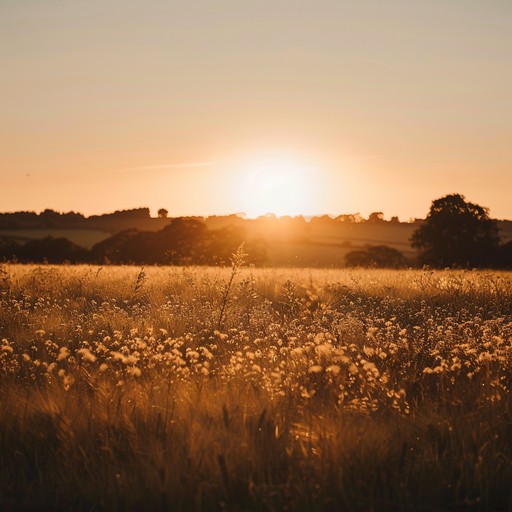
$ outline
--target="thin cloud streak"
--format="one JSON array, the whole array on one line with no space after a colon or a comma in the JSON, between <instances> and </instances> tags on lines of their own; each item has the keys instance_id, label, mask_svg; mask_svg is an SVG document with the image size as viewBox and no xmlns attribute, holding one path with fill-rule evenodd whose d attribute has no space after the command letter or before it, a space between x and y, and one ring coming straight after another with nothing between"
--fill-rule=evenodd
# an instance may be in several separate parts
<instances>
[{"instance_id":1,"label":"thin cloud streak","mask_svg":"<svg viewBox=\"0 0 512 512\"><path fill-rule=\"evenodd\" d=\"M177 169L197 168L210 167L218 164L218 161L199 161L197 162L179 162L154 165L136 167L122 170L125 172L148 171L156 170Z\"/></svg>"}]
</instances>

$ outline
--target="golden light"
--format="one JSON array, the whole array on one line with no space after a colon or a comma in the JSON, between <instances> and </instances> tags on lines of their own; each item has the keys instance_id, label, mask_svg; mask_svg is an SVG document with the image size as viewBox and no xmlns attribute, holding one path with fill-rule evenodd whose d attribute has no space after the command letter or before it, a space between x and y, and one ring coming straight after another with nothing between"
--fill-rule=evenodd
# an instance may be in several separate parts
<instances>
[{"instance_id":1,"label":"golden light","mask_svg":"<svg viewBox=\"0 0 512 512\"><path fill-rule=\"evenodd\" d=\"M242 167L238 174L234 192L238 197L238 203L243 211L250 217L255 217L269 213L273 213L278 216L289 215L298 215L310 213L314 203L313 197L317 179L315 176L316 168L295 162L290 159L282 158L273 158L254 162Z\"/></svg>"}]
</instances>

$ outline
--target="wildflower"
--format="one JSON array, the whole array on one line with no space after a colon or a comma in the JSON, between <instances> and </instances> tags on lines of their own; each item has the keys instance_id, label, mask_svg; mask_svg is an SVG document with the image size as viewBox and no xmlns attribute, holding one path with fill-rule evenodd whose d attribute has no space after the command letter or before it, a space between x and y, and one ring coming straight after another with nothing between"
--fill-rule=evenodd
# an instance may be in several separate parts
<instances>
[{"instance_id":1,"label":"wildflower","mask_svg":"<svg viewBox=\"0 0 512 512\"><path fill-rule=\"evenodd\" d=\"M191 361L189 362L194 363L198 361L200 356L200 355L197 351L191 350L187 348L186 353L186 357Z\"/></svg>"},{"instance_id":2,"label":"wildflower","mask_svg":"<svg viewBox=\"0 0 512 512\"><path fill-rule=\"evenodd\" d=\"M221 340L226 340L228 337L228 335L220 332L221 331L215 330L214 333L214 335L218 337Z\"/></svg>"},{"instance_id":3,"label":"wildflower","mask_svg":"<svg viewBox=\"0 0 512 512\"><path fill-rule=\"evenodd\" d=\"M374 363L368 361L362 360L361 361L361 362L363 365L364 370L369 373L376 374L374 375L378 376L379 372L377 368Z\"/></svg>"},{"instance_id":4,"label":"wildflower","mask_svg":"<svg viewBox=\"0 0 512 512\"><path fill-rule=\"evenodd\" d=\"M331 353L333 349L332 345L329 343L324 343L315 347L315 352L321 357L328 357Z\"/></svg>"},{"instance_id":5,"label":"wildflower","mask_svg":"<svg viewBox=\"0 0 512 512\"><path fill-rule=\"evenodd\" d=\"M68 391L73 384L74 380L73 376L66 374L65 370L61 369L58 373L58 376L62 378L63 384L65 390Z\"/></svg>"},{"instance_id":6,"label":"wildflower","mask_svg":"<svg viewBox=\"0 0 512 512\"><path fill-rule=\"evenodd\" d=\"M370 356L374 355L375 351L373 348L369 347L365 347L363 350L364 354L368 357L372 357Z\"/></svg>"},{"instance_id":7,"label":"wildflower","mask_svg":"<svg viewBox=\"0 0 512 512\"><path fill-rule=\"evenodd\" d=\"M332 365L326 368L326 372L332 374L333 376L337 376L340 372L341 370L340 366L336 365Z\"/></svg>"},{"instance_id":8,"label":"wildflower","mask_svg":"<svg viewBox=\"0 0 512 512\"><path fill-rule=\"evenodd\" d=\"M328 342L330 339L330 337L328 333L322 332L316 335L314 339L315 344L319 345L328 344Z\"/></svg>"},{"instance_id":9,"label":"wildflower","mask_svg":"<svg viewBox=\"0 0 512 512\"><path fill-rule=\"evenodd\" d=\"M490 362L491 362L493 358L492 354L486 351L481 353L478 358L479 363Z\"/></svg>"},{"instance_id":10,"label":"wildflower","mask_svg":"<svg viewBox=\"0 0 512 512\"><path fill-rule=\"evenodd\" d=\"M80 348L82 349L77 350L77 353L81 355L83 360L86 362L94 363L97 359L97 358L89 349L85 348Z\"/></svg>"},{"instance_id":11,"label":"wildflower","mask_svg":"<svg viewBox=\"0 0 512 512\"><path fill-rule=\"evenodd\" d=\"M59 353L57 357L57 361L60 361L67 358L70 355L69 350L67 347L64 346L60 348Z\"/></svg>"},{"instance_id":12,"label":"wildflower","mask_svg":"<svg viewBox=\"0 0 512 512\"><path fill-rule=\"evenodd\" d=\"M304 352L302 348L295 348L291 350L290 355L294 358L300 358L303 356Z\"/></svg>"},{"instance_id":13,"label":"wildflower","mask_svg":"<svg viewBox=\"0 0 512 512\"><path fill-rule=\"evenodd\" d=\"M140 368L134 366L127 369L127 373L135 377L140 377L142 374Z\"/></svg>"}]
</instances>

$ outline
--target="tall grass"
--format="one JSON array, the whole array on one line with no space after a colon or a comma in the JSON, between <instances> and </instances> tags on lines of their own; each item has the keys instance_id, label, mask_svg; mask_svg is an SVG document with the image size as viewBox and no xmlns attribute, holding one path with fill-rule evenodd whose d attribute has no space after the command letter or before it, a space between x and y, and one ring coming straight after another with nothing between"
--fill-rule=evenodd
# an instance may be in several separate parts
<instances>
[{"instance_id":1,"label":"tall grass","mask_svg":"<svg viewBox=\"0 0 512 512\"><path fill-rule=\"evenodd\" d=\"M3 265L0 274L0 510L512 510L512 452L511 370L512 356L512 274L454 271L285 270L244 268L238 259L232 268L191 268L75 267Z\"/></svg>"}]
</instances>

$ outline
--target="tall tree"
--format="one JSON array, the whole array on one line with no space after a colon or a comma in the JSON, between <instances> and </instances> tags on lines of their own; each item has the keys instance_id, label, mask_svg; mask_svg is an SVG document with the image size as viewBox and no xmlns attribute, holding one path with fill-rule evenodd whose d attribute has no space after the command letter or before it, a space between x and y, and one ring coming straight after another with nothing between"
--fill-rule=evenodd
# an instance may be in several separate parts
<instances>
[{"instance_id":1,"label":"tall tree","mask_svg":"<svg viewBox=\"0 0 512 512\"><path fill-rule=\"evenodd\" d=\"M500 240L496 221L490 218L488 208L466 201L464 196L459 194L451 194L433 201L425 223L414 232L411 239L412 246L420 251L419 258L421 263L439 267L481 267L488 266L493 263Z\"/></svg>"}]
</instances>

